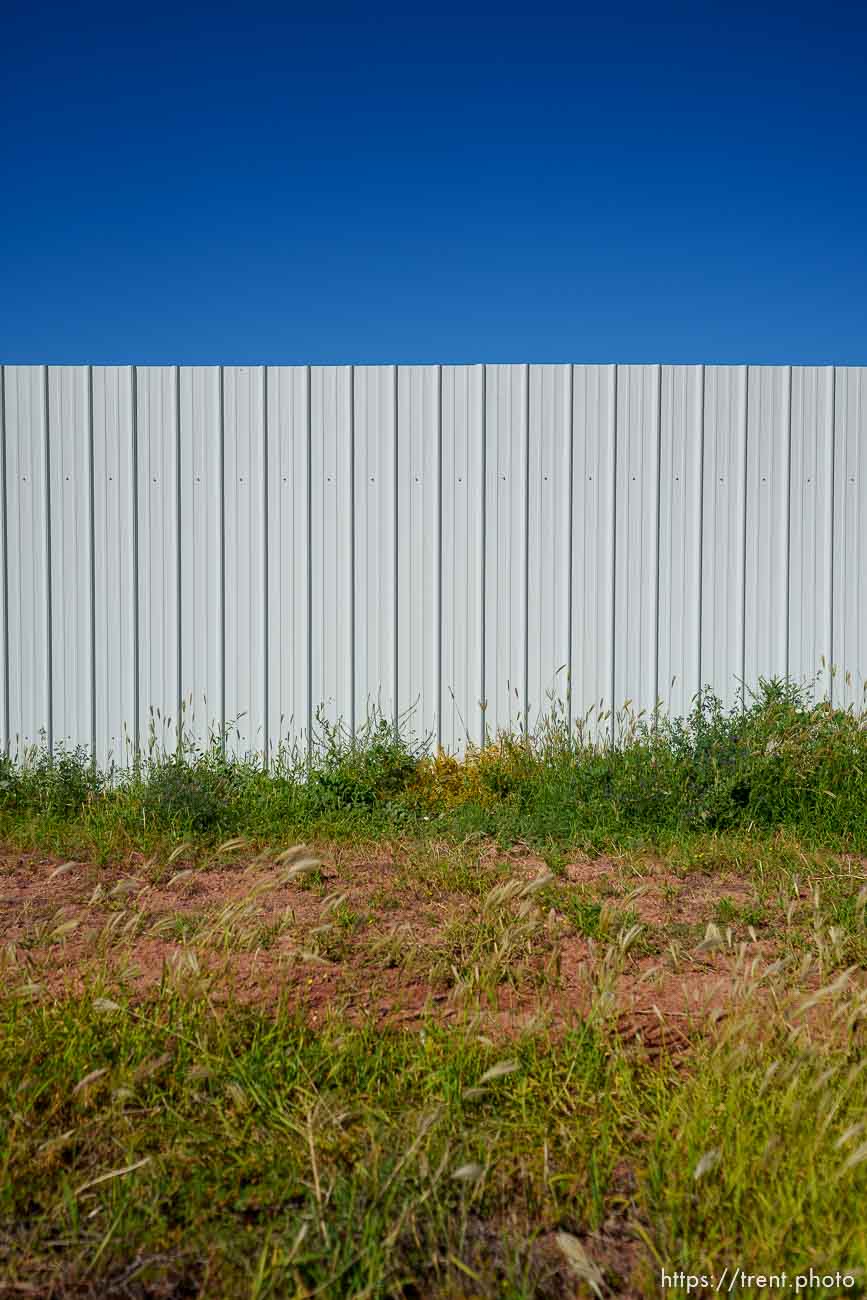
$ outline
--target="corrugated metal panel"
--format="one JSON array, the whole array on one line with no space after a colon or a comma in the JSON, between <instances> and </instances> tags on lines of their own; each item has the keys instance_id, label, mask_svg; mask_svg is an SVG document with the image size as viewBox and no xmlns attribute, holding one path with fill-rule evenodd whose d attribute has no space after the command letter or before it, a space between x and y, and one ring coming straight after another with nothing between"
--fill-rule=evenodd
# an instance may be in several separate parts
<instances>
[{"instance_id":1,"label":"corrugated metal panel","mask_svg":"<svg viewBox=\"0 0 867 1300\"><path fill-rule=\"evenodd\" d=\"M134 374L132 367L94 367L92 371L94 479L94 583L96 759L102 769L113 760L123 764L136 749L136 670L138 651L136 603L138 565L136 559L136 464L133 411Z\"/></svg>"},{"instance_id":2,"label":"corrugated metal panel","mask_svg":"<svg viewBox=\"0 0 867 1300\"><path fill-rule=\"evenodd\" d=\"M442 373L442 459L441 672L442 745L449 751L460 750L468 739L477 744L482 742L484 681L484 614L483 591L485 528L485 370L483 366L444 366Z\"/></svg>"},{"instance_id":3,"label":"corrugated metal panel","mask_svg":"<svg viewBox=\"0 0 867 1300\"><path fill-rule=\"evenodd\" d=\"M47 437L48 375L45 367L6 366L5 371L6 508L8 623L7 633L8 661L9 734L12 753L20 752L22 746L53 739L51 686L52 682L51 657L52 633L49 564L49 468Z\"/></svg>"},{"instance_id":4,"label":"corrugated metal panel","mask_svg":"<svg viewBox=\"0 0 867 1300\"><path fill-rule=\"evenodd\" d=\"M782 366L751 368L748 401L746 490L747 497L744 679L753 684L760 677L786 676L787 668L788 611L788 533L790 478L789 455L791 368Z\"/></svg>"},{"instance_id":5,"label":"corrugated metal panel","mask_svg":"<svg viewBox=\"0 0 867 1300\"><path fill-rule=\"evenodd\" d=\"M372 709L394 723L397 718L397 600L398 578L397 526L397 444L396 413L398 397L397 371L392 367L357 367L355 373L354 581L355 585L354 687L356 722L368 716Z\"/></svg>"},{"instance_id":6,"label":"corrugated metal panel","mask_svg":"<svg viewBox=\"0 0 867 1300\"><path fill-rule=\"evenodd\" d=\"M430 366L402 366L398 368L397 525L397 698L399 715L408 719L417 736L430 736L435 745L439 735L439 668L440 592L439 588L440 546L439 531L440 419L439 368Z\"/></svg>"},{"instance_id":7,"label":"corrugated metal panel","mask_svg":"<svg viewBox=\"0 0 867 1300\"><path fill-rule=\"evenodd\" d=\"M48 368L49 451L51 519L52 665L52 716L54 745L69 747L84 745L91 751L94 731L92 632L93 597L92 548L92 464L90 374L88 368L63 366Z\"/></svg>"},{"instance_id":8,"label":"corrugated metal panel","mask_svg":"<svg viewBox=\"0 0 867 1300\"><path fill-rule=\"evenodd\" d=\"M268 466L268 645L268 733L272 753L283 743L305 745L310 731L310 545L309 373L307 367L271 367L268 372L267 462Z\"/></svg>"},{"instance_id":9,"label":"corrugated metal panel","mask_svg":"<svg viewBox=\"0 0 867 1300\"><path fill-rule=\"evenodd\" d=\"M225 710L231 751L241 754L268 749L265 725L267 710L266 691L267 675L265 627L267 502L265 472L265 373L262 367L226 367L223 372L225 604Z\"/></svg>"},{"instance_id":10,"label":"corrugated metal panel","mask_svg":"<svg viewBox=\"0 0 867 1300\"><path fill-rule=\"evenodd\" d=\"M201 745L207 743L214 721L219 726L223 719L223 680L224 616L221 553L223 533L222 483L223 479L223 441L221 423L221 379L218 367L185 367L180 370L180 510L183 526L180 531L180 659L184 733Z\"/></svg>"},{"instance_id":11,"label":"corrugated metal panel","mask_svg":"<svg viewBox=\"0 0 867 1300\"><path fill-rule=\"evenodd\" d=\"M833 663L842 670L833 683L833 700L836 705L863 707L867 680L867 519L867 370L838 368L835 377L834 507L835 511L833 612Z\"/></svg>"},{"instance_id":12,"label":"corrugated metal panel","mask_svg":"<svg viewBox=\"0 0 867 1300\"><path fill-rule=\"evenodd\" d=\"M311 694L314 711L321 707L326 721L351 723L355 715L353 656L354 599L352 578L354 570L353 487L354 437L352 413L352 368L313 367L311 371L311 570L312 592L311 648L312 677Z\"/></svg>"},{"instance_id":13,"label":"corrugated metal panel","mask_svg":"<svg viewBox=\"0 0 867 1300\"><path fill-rule=\"evenodd\" d=\"M179 660L180 544L178 456L179 446L178 376L176 367L145 367L136 368L138 495L138 562L139 731L142 745L170 749L176 742L180 700Z\"/></svg>"},{"instance_id":14,"label":"corrugated metal panel","mask_svg":"<svg viewBox=\"0 0 867 1300\"><path fill-rule=\"evenodd\" d=\"M239 720L233 750L272 751L284 738L305 743L313 711L358 726L373 702L392 720L411 709L413 729L452 749L501 728L536 724L551 687L575 722L589 710L616 707L687 709L700 683L731 702L738 679L776 674L811 680L823 655L839 667L834 701L860 703L867 669L867 370L780 367L526 366L333 368L7 367L2 371L0 740L14 748L39 739L94 747L101 765L150 740L172 747L182 699L189 702L184 724L201 742L225 721Z\"/></svg>"},{"instance_id":15,"label":"corrugated metal panel","mask_svg":"<svg viewBox=\"0 0 867 1300\"><path fill-rule=\"evenodd\" d=\"M617 435L615 592L614 701L616 708L627 702L634 713L651 713L658 699L657 652L659 497L660 366L618 366L617 399Z\"/></svg>"},{"instance_id":16,"label":"corrugated metal panel","mask_svg":"<svg viewBox=\"0 0 867 1300\"><path fill-rule=\"evenodd\" d=\"M661 377L658 639L658 693L666 711L681 715L688 712L699 689L701 677L700 650L702 491L704 372L701 366L664 366Z\"/></svg>"},{"instance_id":17,"label":"corrugated metal panel","mask_svg":"<svg viewBox=\"0 0 867 1300\"><path fill-rule=\"evenodd\" d=\"M614 597L616 421L617 366L579 366L573 367L572 546L570 713L573 724L585 718L592 733L599 737L611 728L601 715L611 708L614 697Z\"/></svg>"},{"instance_id":18,"label":"corrugated metal panel","mask_svg":"<svg viewBox=\"0 0 867 1300\"><path fill-rule=\"evenodd\" d=\"M527 709L527 557L529 366L490 365L486 367L486 413L485 652L485 726L492 735L501 729L514 729L525 724Z\"/></svg>"},{"instance_id":19,"label":"corrugated metal panel","mask_svg":"<svg viewBox=\"0 0 867 1300\"><path fill-rule=\"evenodd\" d=\"M732 704L744 671L744 576L746 532L746 491L747 367L707 367L705 371L701 611L701 682L714 684L722 701Z\"/></svg>"},{"instance_id":20,"label":"corrugated metal panel","mask_svg":"<svg viewBox=\"0 0 867 1300\"><path fill-rule=\"evenodd\" d=\"M527 627L529 726L534 730L543 714L550 714L555 699L565 700L570 656L571 513L572 495L572 372L570 366L530 366L529 381L528 544L528 602Z\"/></svg>"},{"instance_id":21,"label":"corrugated metal panel","mask_svg":"<svg viewBox=\"0 0 867 1300\"><path fill-rule=\"evenodd\" d=\"M834 368L796 367L792 371L789 548L788 652L790 676L797 681L812 683L821 672L818 688L826 697L830 692L830 665L832 661L832 587L834 420ZM823 658L828 667L820 669Z\"/></svg>"}]
</instances>

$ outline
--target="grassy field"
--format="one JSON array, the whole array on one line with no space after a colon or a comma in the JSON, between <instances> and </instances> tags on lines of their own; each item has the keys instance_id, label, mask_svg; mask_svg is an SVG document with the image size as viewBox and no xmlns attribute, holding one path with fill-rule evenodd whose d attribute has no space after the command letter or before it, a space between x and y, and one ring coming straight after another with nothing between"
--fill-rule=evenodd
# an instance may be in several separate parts
<instances>
[{"instance_id":1,"label":"grassy field","mask_svg":"<svg viewBox=\"0 0 867 1300\"><path fill-rule=\"evenodd\" d=\"M0 770L0 1297L535 1297L792 1293L867 1295L867 820L865 716L833 709L777 682L729 712L705 696L687 720L627 720L616 746L596 747L552 717L535 736L501 737L460 761L428 757L382 722L353 737L323 728L313 759L285 752L269 769L231 758L222 737L202 754L186 744L126 775L96 773L85 755L35 752ZM775 1288L743 1276L787 1274Z\"/></svg>"}]
</instances>

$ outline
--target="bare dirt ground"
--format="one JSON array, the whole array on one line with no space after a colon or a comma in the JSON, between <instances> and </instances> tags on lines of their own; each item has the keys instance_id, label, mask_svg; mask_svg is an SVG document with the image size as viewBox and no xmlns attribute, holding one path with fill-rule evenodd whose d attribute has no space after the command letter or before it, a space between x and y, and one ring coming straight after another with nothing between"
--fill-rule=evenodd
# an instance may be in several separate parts
<instances>
[{"instance_id":1,"label":"bare dirt ground","mask_svg":"<svg viewBox=\"0 0 867 1300\"><path fill-rule=\"evenodd\" d=\"M468 1026L493 1042L537 1027L555 1037L575 1024L600 1014L637 1059L673 1058L679 1078L688 1078L702 1054L689 1051L728 1026L736 1036L744 1023L737 1010L749 1004L751 1026L779 1025L786 994L792 992L821 1036L845 1033L847 1020L834 1024L819 996L842 970L863 990L867 965L857 926L843 936L840 903L863 892L867 863L827 857L774 865L747 855L681 864L640 856L559 861L554 872L528 850L481 845L379 845L374 852L335 846L255 854L238 840L225 846L205 865L180 848L168 863L135 854L107 865L0 849L0 979L4 990L47 1001L73 993L141 1006L163 986L207 996L218 1009L234 1003L272 1013L283 1005L315 1027L334 1014L351 1023L414 1030ZM647 1261L635 1171L626 1160L615 1171L603 1221L578 1242L623 1297L641 1296ZM549 1224L529 1245L528 1265L544 1296L574 1296L575 1282ZM526 1225L470 1217L462 1259L482 1271L504 1262L504 1242L520 1239ZM159 1054L146 1069L159 1070L172 1058Z\"/></svg>"},{"instance_id":2,"label":"bare dirt ground","mask_svg":"<svg viewBox=\"0 0 867 1300\"><path fill-rule=\"evenodd\" d=\"M320 866L287 881L284 863L248 857L201 869L179 859L167 867L134 855L118 865L98 865L25 854L0 854L0 950L10 978L48 996L95 990L141 999L167 981L207 991L212 1000L275 1007L281 1002L317 1022L334 1010L349 1018L413 1026L432 1017L447 1022L460 1018L469 1003L496 1031L509 1034L542 1024L557 1032L585 1015L592 1001L606 998L627 1039L634 1038L651 1054L680 1047L726 1014L749 968L754 974L781 954L779 936L743 923L757 894L753 882L735 874L677 873L661 863L624 864L605 859L574 860L542 889L532 889L547 868L529 853L488 850L481 851L470 872L445 849L418 862L402 851L384 850L380 858L362 857L345 849L322 855ZM512 894L498 902L495 889L511 882Z\"/></svg>"}]
</instances>

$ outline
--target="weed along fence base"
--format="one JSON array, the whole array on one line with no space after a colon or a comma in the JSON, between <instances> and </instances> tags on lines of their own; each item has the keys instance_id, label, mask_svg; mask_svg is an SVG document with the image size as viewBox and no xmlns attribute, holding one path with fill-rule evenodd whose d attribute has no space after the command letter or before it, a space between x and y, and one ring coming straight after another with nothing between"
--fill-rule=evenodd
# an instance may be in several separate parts
<instances>
[{"instance_id":1,"label":"weed along fence base","mask_svg":"<svg viewBox=\"0 0 867 1300\"><path fill-rule=\"evenodd\" d=\"M569 723L623 706L683 715L700 688L711 687L726 704L762 677L814 681L835 705L860 704L867 670L867 368L775 366L436 365L357 367L4 366L0 377L0 739L7 753L35 743L86 748L103 768L147 745L173 746L180 717L188 737L203 742L229 724L232 748L268 757L282 741L306 745L316 714L357 729L373 711L454 752L499 730L531 729L556 705Z\"/></svg>"}]
</instances>

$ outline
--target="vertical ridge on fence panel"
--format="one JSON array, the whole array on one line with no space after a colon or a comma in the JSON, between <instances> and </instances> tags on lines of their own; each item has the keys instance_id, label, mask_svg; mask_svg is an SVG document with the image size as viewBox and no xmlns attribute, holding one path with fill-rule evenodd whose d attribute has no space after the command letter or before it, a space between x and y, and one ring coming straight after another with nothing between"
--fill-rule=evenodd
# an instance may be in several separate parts
<instances>
[{"instance_id":1,"label":"vertical ridge on fence panel","mask_svg":"<svg viewBox=\"0 0 867 1300\"><path fill-rule=\"evenodd\" d=\"M700 625L703 403L703 368L699 366L663 366L661 375L660 490L658 628L658 693L667 713L686 714L700 685Z\"/></svg>"},{"instance_id":2,"label":"vertical ridge on fence panel","mask_svg":"<svg viewBox=\"0 0 867 1300\"><path fill-rule=\"evenodd\" d=\"M266 676L264 631L265 609L265 513L263 507L265 465L264 454L264 373L262 367L227 367L223 370L225 582L225 703L228 747L233 754L261 753L265 745Z\"/></svg>"},{"instance_id":3,"label":"vertical ridge on fence panel","mask_svg":"<svg viewBox=\"0 0 867 1300\"><path fill-rule=\"evenodd\" d=\"M442 591L441 727L443 748L453 753L462 749L468 739L478 745L482 734L482 713L481 709L483 612L482 589L483 546L484 455L483 366L444 366L442 372Z\"/></svg>"},{"instance_id":4,"label":"vertical ridge on fence panel","mask_svg":"<svg viewBox=\"0 0 867 1300\"><path fill-rule=\"evenodd\" d=\"M355 519L354 555L355 569L355 680L353 693L356 726L361 725L373 710L394 723L397 717L395 624L396 616L396 553L397 541L396 474L397 434L395 423L397 373L395 367L359 366L354 369Z\"/></svg>"},{"instance_id":5,"label":"vertical ridge on fence panel","mask_svg":"<svg viewBox=\"0 0 867 1300\"><path fill-rule=\"evenodd\" d=\"M132 394L132 375L129 366L93 367L94 541L96 761L101 768L130 761L135 745L136 698L135 668L136 652L134 521L135 501Z\"/></svg>"},{"instance_id":6,"label":"vertical ridge on fence panel","mask_svg":"<svg viewBox=\"0 0 867 1300\"><path fill-rule=\"evenodd\" d=\"M746 492L747 500L745 588L745 636L744 677L751 685L760 677L785 677L787 670L788 545L790 398L791 369L784 366L753 366L749 373Z\"/></svg>"},{"instance_id":7,"label":"vertical ridge on fence panel","mask_svg":"<svg viewBox=\"0 0 867 1300\"><path fill-rule=\"evenodd\" d=\"M830 688L832 602L831 579L832 540L834 380L833 367L796 367L792 370L789 559L788 661L790 678L801 683L816 683L817 694L827 698Z\"/></svg>"},{"instance_id":8,"label":"vertical ridge on fence panel","mask_svg":"<svg viewBox=\"0 0 867 1300\"><path fill-rule=\"evenodd\" d=\"M0 364L0 753L9 754L10 740L8 720L9 705L8 650L9 625L8 608L7 528L8 524L8 514L6 480L6 431L5 408L5 368Z\"/></svg>"},{"instance_id":9,"label":"vertical ridge on fence panel","mask_svg":"<svg viewBox=\"0 0 867 1300\"><path fill-rule=\"evenodd\" d=\"M352 533L353 529L351 367L311 367L311 534L312 626L311 659L312 673L311 694L313 714L322 707L325 718L332 724L340 720L350 727L353 711Z\"/></svg>"},{"instance_id":10,"label":"vertical ridge on fence panel","mask_svg":"<svg viewBox=\"0 0 867 1300\"><path fill-rule=\"evenodd\" d=\"M87 367L51 366L48 371L50 491L51 511L52 670L53 742L67 748L82 745L92 749L92 673L91 600L92 525L90 505L91 448L89 374Z\"/></svg>"},{"instance_id":11,"label":"vertical ridge on fence panel","mask_svg":"<svg viewBox=\"0 0 867 1300\"><path fill-rule=\"evenodd\" d=\"M705 426L703 492L701 612L701 685L710 685L725 704L733 703L743 666L745 548L744 544L747 368L743 366L707 366L705 372L704 422Z\"/></svg>"},{"instance_id":12,"label":"vertical ridge on fence panel","mask_svg":"<svg viewBox=\"0 0 867 1300\"><path fill-rule=\"evenodd\" d=\"M837 368L835 377L834 570L833 610L833 660L842 671L832 683L834 705L864 707L867 676L867 368Z\"/></svg>"},{"instance_id":13,"label":"vertical ridge on fence panel","mask_svg":"<svg viewBox=\"0 0 867 1300\"><path fill-rule=\"evenodd\" d=\"M527 463L528 367L521 365L487 365L486 370L486 588L484 596L485 614L485 726L493 736L499 730L516 728L524 722L526 706L525 681L527 639L526 611L527 547L526 523Z\"/></svg>"},{"instance_id":14,"label":"vertical ridge on fence panel","mask_svg":"<svg viewBox=\"0 0 867 1300\"><path fill-rule=\"evenodd\" d=\"M308 616L309 587L308 576L308 374L306 366L268 368L268 540L268 632L269 710L268 731L272 753L276 753L281 744L307 743L310 626Z\"/></svg>"},{"instance_id":15,"label":"vertical ridge on fence panel","mask_svg":"<svg viewBox=\"0 0 867 1300\"><path fill-rule=\"evenodd\" d=\"M181 626L181 673L180 690L183 707L183 733L201 747L207 744L214 725L219 725L222 682L223 609L220 576L222 466L220 420L221 400L219 367L181 367L179 374L180 390Z\"/></svg>"},{"instance_id":16,"label":"vertical ridge on fence panel","mask_svg":"<svg viewBox=\"0 0 867 1300\"><path fill-rule=\"evenodd\" d=\"M612 707L613 663L614 524L617 366L580 365L573 367L572 541L571 572L571 657L569 679L569 711L573 725L586 717L592 736L599 738L601 728L609 729L600 716Z\"/></svg>"},{"instance_id":17,"label":"vertical ridge on fence panel","mask_svg":"<svg viewBox=\"0 0 867 1300\"><path fill-rule=\"evenodd\" d=\"M531 731L552 710L555 700L565 705L570 654L569 638L571 450L571 367L559 365L531 365L529 372L529 483L528 546L528 690Z\"/></svg>"},{"instance_id":18,"label":"vertical ridge on fence panel","mask_svg":"<svg viewBox=\"0 0 867 1300\"><path fill-rule=\"evenodd\" d=\"M435 745L439 730L439 684L437 680L439 623L438 575L439 571L439 368L435 366L399 366L397 376L398 391L397 500L397 696L398 714L417 738L430 737Z\"/></svg>"},{"instance_id":19,"label":"vertical ridge on fence panel","mask_svg":"<svg viewBox=\"0 0 867 1300\"><path fill-rule=\"evenodd\" d=\"M178 669L180 638L178 611L180 591L178 493L178 418L177 369L169 366L145 366L136 368L138 496L139 596L138 625L139 669L138 703L141 744L146 751L153 743L160 749L170 749L176 744L180 687Z\"/></svg>"},{"instance_id":20,"label":"vertical ridge on fence panel","mask_svg":"<svg viewBox=\"0 0 867 1300\"><path fill-rule=\"evenodd\" d=\"M617 398L617 480L616 487L615 658L614 709L621 709L627 701L635 712L654 709L657 693L658 527L660 366L627 365L618 367Z\"/></svg>"},{"instance_id":21,"label":"vertical ridge on fence panel","mask_svg":"<svg viewBox=\"0 0 867 1300\"><path fill-rule=\"evenodd\" d=\"M8 611L9 739L13 755L25 745L51 740L51 654L49 640L51 634L48 542L50 527L47 511L49 489L46 450L47 384L45 367L7 366L5 370L6 479L6 534L8 553Z\"/></svg>"}]
</instances>

